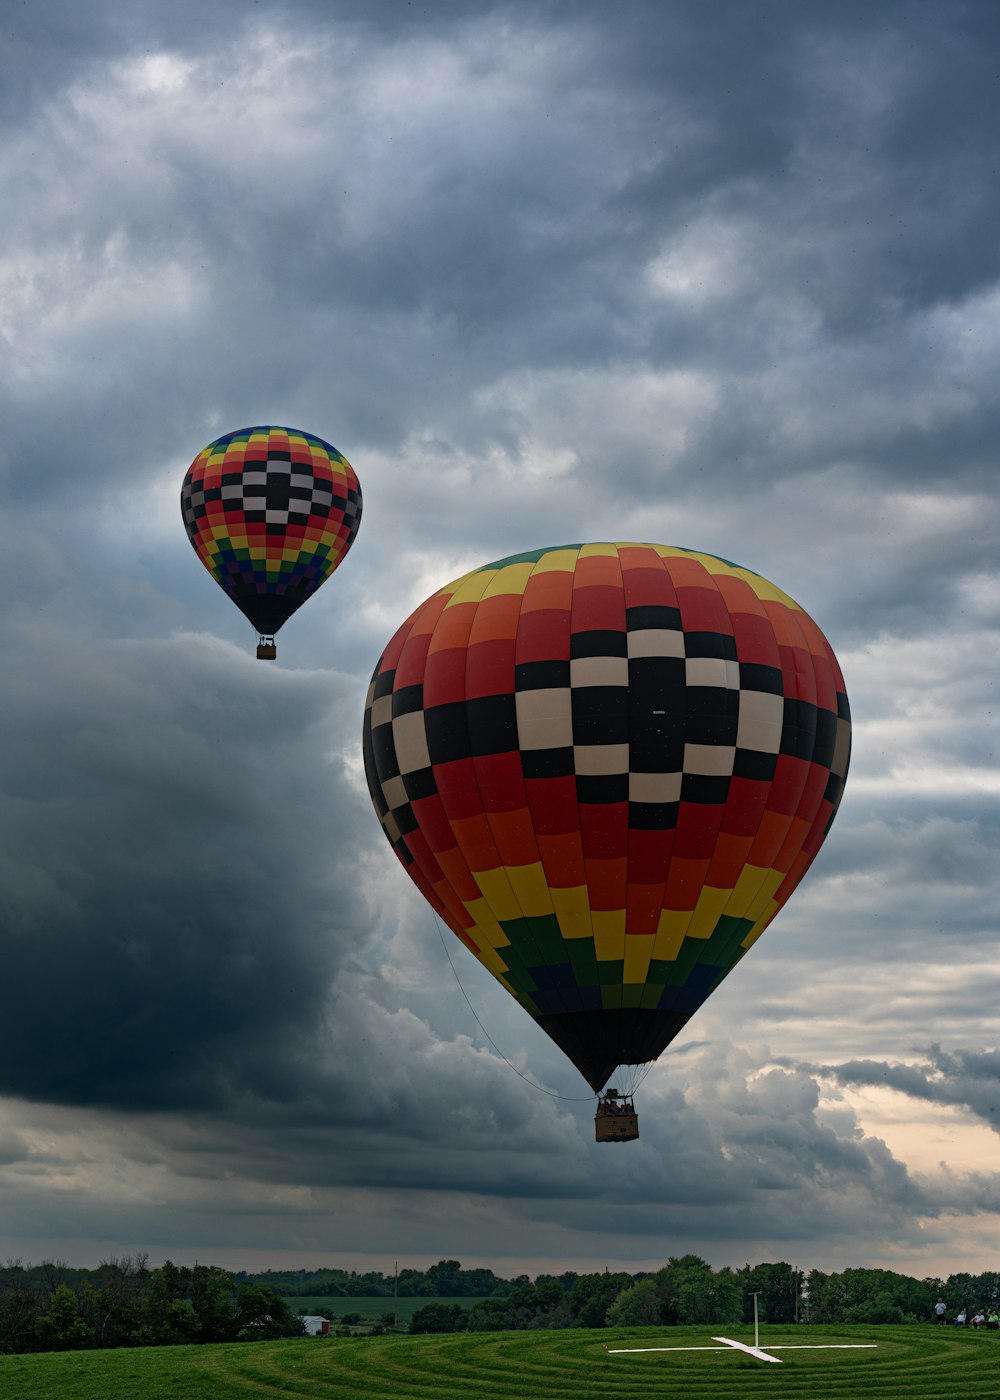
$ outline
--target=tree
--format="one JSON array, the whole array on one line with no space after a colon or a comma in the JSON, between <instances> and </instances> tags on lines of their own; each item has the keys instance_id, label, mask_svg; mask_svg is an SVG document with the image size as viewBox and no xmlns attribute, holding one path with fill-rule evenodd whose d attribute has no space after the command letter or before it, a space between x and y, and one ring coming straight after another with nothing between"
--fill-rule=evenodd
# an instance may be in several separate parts
<instances>
[{"instance_id":1,"label":"tree","mask_svg":"<svg viewBox=\"0 0 1000 1400\"><path fill-rule=\"evenodd\" d=\"M623 1289L630 1287L634 1281L630 1275L622 1273L597 1273L581 1275L576 1279L569 1293L570 1310L576 1326L598 1328L605 1326L605 1320L608 1309Z\"/></svg>"},{"instance_id":2,"label":"tree","mask_svg":"<svg viewBox=\"0 0 1000 1400\"><path fill-rule=\"evenodd\" d=\"M988 1271L979 1275L964 1273L952 1274L948 1279L942 1296L956 1308L963 1305L988 1308L1000 1305L1000 1273Z\"/></svg>"},{"instance_id":3,"label":"tree","mask_svg":"<svg viewBox=\"0 0 1000 1400\"><path fill-rule=\"evenodd\" d=\"M399 1273L397 1283L399 1297L433 1296L433 1286L427 1279L423 1271L410 1268L403 1268Z\"/></svg>"},{"instance_id":4,"label":"tree","mask_svg":"<svg viewBox=\"0 0 1000 1400\"><path fill-rule=\"evenodd\" d=\"M832 1292L830 1282L831 1276L819 1270L814 1269L809 1272L806 1278L803 1290L803 1307L806 1320L812 1323L826 1321L825 1315L829 1306L828 1293Z\"/></svg>"},{"instance_id":5,"label":"tree","mask_svg":"<svg viewBox=\"0 0 1000 1400\"><path fill-rule=\"evenodd\" d=\"M85 1279L80 1292L81 1311L93 1331L96 1347L112 1347L127 1344L140 1322L140 1300L149 1280L148 1257L145 1253L102 1261L98 1267L94 1280Z\"/></svg>"},{"instance_id":6,"label":"tree","mask_svg":"<svg viewBox=\"0 0 1000 1400\"><path fill-rule=\"evenodd\" d=\"M561 1328L571 1325L571 1316L566 1291L557 1279L540 1279L534 1286L534 1313L529 1327Z\"/></svg>"},{"instance_id":7,"label":"tree","mask_svg":"<svg viewBox=\"0 0 1000 1400\"><path fill-rule=\"evenodd\" d=\"M180 1273L189 1275L190 1301L198 1318L199 1328L199 1340L203 1342L217 1342L235 1340L239 1332L239 1322L235 1300L235 1281L230 1273L216 1266L196 1265L190 1270L183 1269Z\"/></svg>"},{"instance_id":8,"label":"tree","mask_svg":"<svg viewBox=\"0 0 1000 1400\"><path fill-rule=\"evenodd\" d=\"M39 1344L38 1325L48 1298L48 1290L44 1289L37 1270L25 1267L20 1260L10 1260L0 1270L0 1353L9 1354L36 1350Z\"/></svg>"},{"instance_id":9,"label":"tree","mask_svg":"<svg viewBox=\"0 0 1000 1400\"><path fill-rule=\"evenodd\" d=\"M762 1263L752 1267L747 1265L737 1273L744 1291L742 1321L749 1323L754 1319L753 1294L758 1293L758 1316L760 1321L775 1324L796 1322L798 1314L798 1305L803 1275L786 1262L774 1263Z\"/></svg>"},{"instance_id":10,"label":"tree","mask_svg":"<svg viewBox=\"0 0 1000 1400\"><path fill-rule=\"evenodd\" d=\"M606 1312L605 1321L608 1326L626 1327L656 1325L662 1320L662 1301L657 1293L655 1282L651 1279L646 1279L622 1290Z\"/></svg>"},{"instance_id":11,"label":"tree","mask_svg":"<svg viewBox=\"0 0 1000 1400\"><path fill-rule=\"evenodd\" d=\"M136 1345L170 1345L197 1341L199 1336L199 1321L189 1300L185 1295L189 1287L188 1271L178 1268L168 1260L150 1274L143 1292L134 1309L135 1318L130 1340Z\"/></svg>"},{"instance_id":12,"label":"tree","mask_svg":"<svg viewBox=\"0 0 1000 1400\"><path fill-rule=\"evenodd\" d=\"M739 1280L730 1268L723 1268L717 1272L688 1270L677 1278L677 1310L681 1323L699 1323L720 1324L738 1321L741 1313L742 1291Z\"/></svg>"},{"instance_id":13,"label":"tree","mask_svg":"<svg viewBox=\"0 0 1000 1400\"><path fill-rule=\"evenodd\" d=\"M889 1289L882 1289L869 1295L859 1302L846 1306L843 1311L843 1321L853 1323L875 1324L880 1323L900 1324L908 1320L902 1309L894 1299Z\"/></svg>"},{"instance_id":14,"label":"tree","mask_svg":"<svg viewBox=\"0 0 1000 1400\"><path fill-rule=\"evenodd\" d=\"M239 1289L236 1298L236 1334L240 1339L267 1340L285 1336L302 1335L304 1331L302 1320L292 1314L289 1304L270 1287L259 1284L246 1284Z\"/></svg>"},{"instance_id":15,"label":"tree","mask_svg":"<svg viewBox=\"0 0 1000 1400\"><path fill-rule=\"evenodd\" d=\"M467 1314L464 1308L459 1304L430 1303L415 1311L410 1324L410 1333L451 1333L467 1330Z\"/></svg>"},{"instance_id":16,"label":"tree","mask_svg":"<svg viewBox=\"0 0 1000 1400\"><path fill-rule=\"evenodd\" d=\"M200 1325L198 1317L189 1301L185 1299L174 1298L167 1303L162 1320L161 1340L166 1344L184 1344L198 1341Z\"/></svg>"},{"instance_id":17,"label":"tree","mask_svg":"<svg viewBox=\"0 0 1000 1400\"><path fill-rule=\"evenodd\" d=\"M479 1300L469 1311L467 1325L469 1331L479 1332L510 1330L509 1314L506 1298L498 1297Z\"/></svg>"},{"instance_id":18,"label":"tree","mask_svg":"<svg viewBox=\"0 0 1000 1400\"><path fill-rule=\"evenodd\" d=\"M468 1330L473 1331L518 1330L551 1327L559 1328L573 1325L566 1294L559 1282L551 1278L536 1285L525 1281L504 1296L482 1299L474 1304L468 1315Z\"/></svg>"},{"instance_id":19,"label":"tree","mask_svg":"<svg viewBox=\"0 0 1000 1400\"><path fill-rule=\"evenodd\" d=\"M94 1334L81 1312L79 1301L67 1284L59 1284L53 1292L48 1308L39 1321L38 1330L44 1350L76 1350L88 1347L93 1344Z\"/></svg>"},{"instance_id":20,"label":"tree","mask_svg":"<svg viewBox=\"0 0 1000 1400\"><path fill-rule=\"evenodd\" d=\"M919 1280L883 1269L848 1269L838 1274L825 1275L817 1271L810 1272L807 1282L807 1316L811 1322L848 1322L865 1323L922 1321L931 1318L934 1303L941 1292L937 1280Z\"/></svg>"},{"instance_id":21,"label":"tree","mask_svg":"<svg viewBox=\"0 0 1000 1400\"><path fill-rule=\"evenodd\" d=\"M653 1276L652 1281L662 1305L661 1320L666 1323L725 1323L739 1320L742 1301L742 1282L731 1269L725 1268L715 1273L705 1259L689 1254L681 1257L671 1257L666 1266Z\"/></svg>"},{"instance_id":22,"label":"tree","mask_svg":"<svg viewBox=\"0 0 1000 1400\"><path fill-rule=\"evenodd\" d=\"M460 1262L455 1260L441 1260L436 1264L429 1267L426 1272L427 1280L432 1286L434 1297L461 1296L465 1291L460 1277L462 1270Z\"/></svg>"}]
</instances>

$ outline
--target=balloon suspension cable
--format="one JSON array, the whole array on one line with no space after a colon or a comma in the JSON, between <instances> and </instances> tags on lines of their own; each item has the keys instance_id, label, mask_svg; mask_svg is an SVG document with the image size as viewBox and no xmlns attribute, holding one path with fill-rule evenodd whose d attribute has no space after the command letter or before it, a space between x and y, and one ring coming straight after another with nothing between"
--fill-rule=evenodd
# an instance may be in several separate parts
<instances>
[{"instance_id":1,"label":"balloon suspension cable","mask_svg":"<svg viewBox=\"0 0 1000 1400\"><path fill-rule=\"evenodd\" d=\"M547 1089L536 1083L525 1075L505 1056L484 1026L462 984L443 933L440 920L433 908L431 911L443 948L456 981L474 1018L488 1041L501 1059L523 1080L531 1087L551 1097L569 1102L588 1102L596 1096L574 1097L566 1096Z\"/></svg>"},{"instance_id":2,"label":"balloon suspension cable","mask_svg":"<svg viewBox=\"0 0 1000 1400\"><path fill-rule=\"evenodd\" d=\"M632 1081L630 1091L630 1097L634 1095L644 1082L653 1068L655 1061L650 1061L634 1067L635 1071Z\"/></svg>"}]
</instances>

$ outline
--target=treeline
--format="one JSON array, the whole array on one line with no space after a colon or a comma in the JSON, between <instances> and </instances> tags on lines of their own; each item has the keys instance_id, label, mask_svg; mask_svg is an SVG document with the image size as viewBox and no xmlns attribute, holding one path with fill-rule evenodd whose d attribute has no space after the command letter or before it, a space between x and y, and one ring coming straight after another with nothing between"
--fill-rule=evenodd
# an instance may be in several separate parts
<instances>
[{"instance_id":1,"label":"treeline","mask_svg":"<svg viewBox=\"0 0 1000 1400\"><path fill-rule=\"evenodd\" d=\"M753 1316L751 1290L758 1290L760 1315L765 1298L773 1322L795 1322L800 1302L804 1275L787 1263L763 1264L735 1271L730 1268L714 1270L699 1256L691 1254L672 1259L656 1273L606 1272L518 1279L501 1293L479 1301L468 1309L456 1304L430 1303L413 1314L410 1332L523 1330L541 1328L592 1328L691 1323L733 1323Z\"/></svg>"},{"instance_id":2,"label":"treeline","mask_svg":"<svg viewBox=\"0 0 1000 1400\"><path fill-rule=\"evenodd\" d=\"M29 1267L15 1260L0 1268L0 1353L7 1353L266 1339L302 1333L302 1320L293 1314L286 1300L266 1285L236 1279L235 1275L215 1266L178 1267L170 1262L152 1270L145 1255L111 1259L91 1271L49 1262Z\"/></svg>"},{"instance_id":3,"label":"treeline","mask_svg":"<svg viewBox=\"0 0 1000 1400\"><path fill-rule=\"evenodd\" d=\"M673 1257L658 1271L544 1274L503 1279L484 1269L464 1270L456 1260L444 1260L426 1270L401 1270L399 1276L334 1270L234 1274L215 1266L178 1267L169 1261L153 1270L144 1254L109 1260L92 1271L51 1262L29 1267L15 1260L0 1268L0 1353L268 1339L302 1334L302 1320L292 1313L288 1297L390 1297L398 1283L400 1297L474 1298L472 1305L432 1300L414 1313L409 1329L412 1333L748 1323L753 1322L755 1294L761 1323L930 1323L936 1301L943 1298L951 1321L961 1309L990 1311L1000 1307L1000 1272L919 1279L882 1269L847 1269L840 1273L804 1272L784 1262L715 1269L697 1255ZM320 1278L328 1280L325 1294L315 1287Z\"/></svg>"},{"instance_id":4,"label":"treeline","mask_svg":"<svg viewBox=\"0 0 1000 1400\"><path fill-rule=\"evenodd\" d=\"M413 1314L410 1332L490 1331L577 1327L590 1328L690 1324L718 1325L753 1322L755 1294L760 1323L782 1324L798 1322L876 1324L928 1323L934 1320L934 1304L943 1297L952 1320L961 1307L989 1309L1000 1305L1000 1273L952 1274L947 1280L914 1278L883 1269L852 1269L830 1274L815 1270L805 1273L784 1262L715 1270L696 1254L673 1258L654 1274L599 1273L517 1280L514 1286L465 1308L458 1304L430 1303Z\"/></svg>"},{"instance_id":5,"label":"treeline","mask_svg":"<svg viewBox=\"0 0 1000 1400\"><path fill-rule=\"evenodd\" d=\"M333 1268L310 1271L306 1270L268 1271L257 1273L238 1273L237 1281L264 1284L285 1297L441 1297L491 1297L496 1291L514 1286L512 1281L502 1279L486 1268L465 1269L456 1260L443 1260L425 1270L406 1268L392 1274L371 1271L362 1273Z\"/></svg>"}]
</instances>

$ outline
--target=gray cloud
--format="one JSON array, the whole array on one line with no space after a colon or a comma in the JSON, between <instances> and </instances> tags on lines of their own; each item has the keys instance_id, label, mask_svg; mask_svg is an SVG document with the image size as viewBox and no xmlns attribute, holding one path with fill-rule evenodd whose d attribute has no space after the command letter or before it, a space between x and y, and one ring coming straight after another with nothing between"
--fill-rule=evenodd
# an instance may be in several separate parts
<instances>
[{"instance_id":1,"label":"gray cloud","mask_svg":"<svg viewBox=\"0 0 1000 1400\"><path fill-rule=\"evenodd\" d=\"M639 1259L655 1213L659 1248L802 1242L857 1264L880 1236L915 1254L952 1247L938 1180L866 1129L850 1091L874 1083L993 1124L995 1053L964 1048L999 1038L996 972L997 368L996 10L986 4L746 5L598 4L216 4L21 8L4 19L4 252L0 260L0 473L5 519L2 695L9 739L0 758L5 1037L0 1158L27 1240L192 1243L245 1247L457 1250L471 1236L498 1257L614 1257L616 1232ZM841 654L858 724L852 778L830 841L797 896L645 1085L642 1140L611 1164L589 1138L586 1108L533 1092L502 1063L464 1003L427 915L385 846L361 784L357 756L363 689L380 649L413 604L465 569L523 548L596 537L659 539L714 551L766 573L814 614ZM246 625L194 560L177 518L178 483L197 450L223 430L263 420L300 424L338 444L359 470L366 521L345 566L282 634L278 669L250 661ZM580 1088L549 1043L457 949L456 968L489 1033L521 1071L570 1099ZM967 1200L995 1209L995 1185L982 1173ZM71 1207L55 1212L49 1186L69 1174Z\"/></svg>"},{"instance_id":2,"label":"gray cloud","mask_svg":"<svg viewBox=\"0 0 1000 1400\"><path fill-rule=\"evenodd\" d=\"M510 370L703 367L724 378L727 401L690 464L726 466L753 482L865 454L866 468L912 476L921 458L938 469L946 435L950 478L983 470L976 446L990 430L950 355L936 364L933 314L987 288L996 271L994 241L978 236L989 270L954 254L957 220L979 234L996 221L967 194L992 187L968 178L968 165L987 154L989 123L951 122L930 170L922 127L904 137L941 81L941 45L928 22L901 30L870 22L730 11L709 33L687 6L674 6L674 24L608 26L599 7L553 12L466 7L425 26L379 31L346 8L318 25L295 6L284 45L271 27L209 19L208 30L151 22L144 45L113 30L106 38L111 72L73 74L11 154L12 175L51 165L50 194L16 204L15 226L42 267L29 285L65 308L57 343L77 376L85 336L91 381L61 384L64 417L41 425L42 448L73 421L84 456L106 481L120 448L101 439L94 387L113 395L137 426L155 410L160 442L180 446L179 428L264 381L282 398L298 396L325 360L320 346L338 346L337 414L349 436L381 448L443 419L463 456L517 428L501 415L455 414L459 402ZM973 32L953 36L964 102L983 117L995 95ZM123 326L156 320L129 366L113 353ZM285 321L295 332L278 343L253 328ZM805 401L816 421L806 440L796 427ZM964 198L934 184L952 171ZM159 392L147 405L141 389L153 375ZM838 311L833 298L851 296L854 311ZM156 67L157 39L173 57ZM873 204L891 210L891 222L873 217Z\"/></svg>"},{"instance_id":3,"label":"gray cloud","mask_svg":"<svg viewBox=\"0 0 1000 1400\"><path fill-rule=\"evenodd\" d=\"M916 1065L868 1060L850 1061L830 1067L826 1070L844 1085L881 1085L915 1099L967 1109L1000 1134L1000 1051L957 1049L949 1052L934 1044L926 1053L927 1059Z\"/></svg>"},{"instance_id":4,"label":"gray cloud","mask_svg":"<svg viewBox=\"0 0 1000 1400\"><path fill-rule=\"evenodd\" d=\"M675 1251L676 1241L697 1241L716 1257L764 1247L763 1241L829 1256L844 1231L889 1230L916 1243L919 1217L939 1216L942 1204L876 1139L865 1136L849 1113L833 1114L820 1107L817 1085L805 1072L775 1070L753 1079L749 1058L723 1044L668 1059L643 1098L640 1144L610 1170L606 1150L590 1142L588 1113L559 1106L525 1089L494 1056L477 1051L462 1037L444 1043L410 1017L392 1018L368 1004L364 1016L378 1040L362 1079L338 1061L336 1044L326 1071L314 1072L314 1093L326 1095L326 1113L311 1118L302 1106L249 1096L225 1115L90 1121L50 1119L30 1172L8 1172L3 1183L33 1212L53 1173L77 1176L84 1217L115 1218L100 1184L100 1167L112 1143L128 1161L124 1175L137 1199L118 1203L127 1221L143 1219L142 1202L151 1191L165 1192L175 1209L145 1226L176 1242L197 1221L214 1241L231 1248L248 1218L260 1217L264 1235L317 1233L314 1247L362 1248L361 1220L348 1224L348 1205L361 1192L384 1196L392 1224L363 1221L373 1252L381 1251L404 1219L407 1246L420 1239L419 1211L427 1213L422 1248L434 1250L448 1209L462 1226L472 1214L482 1232L474 1248L531 1255L531 1235L543 1231L550 1247L616 1259L640 1259Z\"/></svg>"},{"instance_id":5,"label":"gray cloud","mask_svg":"<svg viewBox=\"0 0 1000 1400\"><path fill-rule=\"evenodd\" d=\"M330 720L347 686L333 674L263 674L247 659L206 647L201 639L91 645L64 634L21 646L19 670L8 675L5 709L14 739L5 752L4 845L6 927L4 1022L17 1055L5 1057L0 1075L6 1092L64 1102L171 1107L216 1103L246 1080L284 1083L286 1044L313 1033L328 981L364 928L364 903L350 876L357 853L357 800L344 783Z\"/></svg>"}]
</instances>

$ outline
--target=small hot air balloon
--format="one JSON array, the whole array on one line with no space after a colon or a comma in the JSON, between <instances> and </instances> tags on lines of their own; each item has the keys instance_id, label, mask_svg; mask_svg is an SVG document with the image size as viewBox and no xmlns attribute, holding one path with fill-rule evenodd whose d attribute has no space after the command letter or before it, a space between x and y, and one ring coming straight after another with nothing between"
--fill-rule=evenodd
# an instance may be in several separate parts
<instances>
[{"instance_id":1,"label":"small hot air balloon","mask_svg":"<svg viewBox=\"0 0 1000 1400\"><path fill-rule=\"evenodd\" d=\"M286 620L319 588L341 563L357 534L362 512L361 490L354 469L336 448L316 436L290 428L262 425L229 433L213 441L198 454L185 476L180 498L185 527L201 562L258 631L258 659L275 659L274 636Z\"/></svg>"},{"instance_id":2,"label":"small hot air balloon","mask_svg":"<svg viewBox=\"0 0 1000 1400\"><path fill-rule=\"evenodd\" d=\"M552 1038L597 1093L617 1067L656 1059L748 950L792 893L815 856L838 808L850 758L850 718L843 680L831 646L806 612L779 589L751 570L707 554L650 543L592 543L542 549L493 562L438 590L402 624L378 661L366 701L363 748L370 793L385 832L408 874L443 921ZM610 1090L598 1107L597 1138L624 1141L638 1134L631 1100Z\"/></svg>"}]
</instances>

